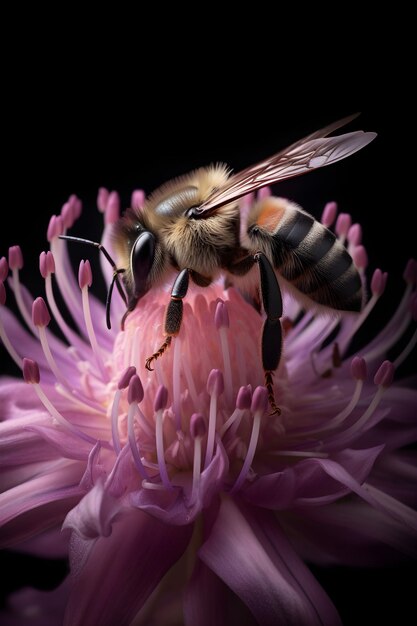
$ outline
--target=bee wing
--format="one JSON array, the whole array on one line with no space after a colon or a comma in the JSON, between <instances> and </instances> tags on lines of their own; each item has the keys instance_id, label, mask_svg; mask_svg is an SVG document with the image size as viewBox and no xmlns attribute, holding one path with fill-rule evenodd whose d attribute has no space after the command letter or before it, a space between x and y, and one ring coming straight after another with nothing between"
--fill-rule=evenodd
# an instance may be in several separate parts
<instances>
[{"instance_id":1,"label":"bee wing","mask_svg":"<svg viewBox=\"0 0 417 626\"><path fill-rule=\"evenodd\" d=\"M249 167L231 176L223 187L213 192L210 196L197 210L198 215L228 203L265 186L274 184L282 180L294 177L312 170L329 165L347 157L364 147L376 137L376 133L371 132L357 131L333 137L327 137L328 134L350 122L356 115L342 119L298 141L287 148L257 164Z\"/></svg>"}]
</instances>

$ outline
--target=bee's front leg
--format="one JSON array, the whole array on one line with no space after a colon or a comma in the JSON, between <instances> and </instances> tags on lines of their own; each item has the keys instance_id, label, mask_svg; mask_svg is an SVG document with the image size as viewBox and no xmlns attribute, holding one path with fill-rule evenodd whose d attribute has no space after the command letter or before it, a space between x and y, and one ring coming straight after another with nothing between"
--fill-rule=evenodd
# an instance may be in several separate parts
<instances>
[{"instance_id":1,"label":"bee's front leg","mask_svg":"<svg viewBox=\"0 0 417 626\"><path fill-rule=\"evenodd\" d=\"M152 354L146 361L145 366L149 371L153 371L151 364L154 360L158 359L167 349L170 345L173 337L179 333L181 326L183 314L183 299L187 293L189 285L189 281L190 269L185 268L178 274L171 291L171 299L168 305L165 317L164 329L166 336L165 340L157 351Z\"/></svg>"}]
</instances>

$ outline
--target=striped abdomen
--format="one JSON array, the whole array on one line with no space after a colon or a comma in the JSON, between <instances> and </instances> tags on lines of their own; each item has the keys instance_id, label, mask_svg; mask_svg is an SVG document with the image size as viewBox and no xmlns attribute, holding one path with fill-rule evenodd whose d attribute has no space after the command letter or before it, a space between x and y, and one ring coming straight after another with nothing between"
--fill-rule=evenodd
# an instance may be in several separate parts
<instances>
[{"instance_id":1,"label":"striped abdomen","mask_svg":"<svg viewBox=\"0 0 417 626\"><path fill-rule=\"evenodd\" d=\"M361 279L350 255L333 233L296 205L280 198L267 198L255 208L248 221L248 234L251 239L255 239L265 247L268 242L271 259L277 272L295 288L318 304L335 309L350 311L361 311L363 296Z\"/></svg>"}]
</instances>

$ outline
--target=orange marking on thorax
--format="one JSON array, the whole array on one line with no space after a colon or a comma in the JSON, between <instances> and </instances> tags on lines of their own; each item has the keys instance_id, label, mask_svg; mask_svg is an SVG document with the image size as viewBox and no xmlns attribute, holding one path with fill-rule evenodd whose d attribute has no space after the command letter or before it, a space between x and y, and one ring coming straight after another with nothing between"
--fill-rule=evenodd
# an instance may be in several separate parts
<instances>
[{"instance_id":1,"label":"orange marking on thorax","mask_svg":"<svg viewBox=\"0 0 417 626\"><path fill-rule=\"evenodd\" d=\"M271 203L272 204L265 204L258 216L256 221L257 225L271 232L275 232L277 226L283 217L285 212L285 209Z\"/></svg>"}]
</instances>

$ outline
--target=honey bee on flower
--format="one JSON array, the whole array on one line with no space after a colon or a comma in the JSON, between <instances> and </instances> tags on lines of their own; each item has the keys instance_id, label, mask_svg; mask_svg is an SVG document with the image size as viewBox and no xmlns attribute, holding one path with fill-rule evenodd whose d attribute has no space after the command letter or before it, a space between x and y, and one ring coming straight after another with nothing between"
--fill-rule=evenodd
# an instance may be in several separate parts
<instances>
[{"instance_id":1,"label":"honey bee on flower","mask_svg":"<svg viewBox=\"0 0 417 626\"><path fill-rule=\"evenodd\" d=\"M29 596L42 624L91 625L242 623L246 624L340 625L337 609L304 562L361 566L388 561L400 553L416 557L415 459L400 449L415 440L416 390L396 380L398 367L410 357L417 339L417 263L411 259L404 270L404 293L390 321L372 340L352 350L352 341L384 293L388 274L376 268L366 287L367 257L359 227L332 202L326 205L320 223L290 201L272 199L262 183L252 183L263 169L257 166L233 177L221 169L207 168L159 190L146 199L142 191L133 192L129 210L122 217L118 195L101 188L97 204L104 217L102 268L110 288L106 307L93 296L94 279L88 259L73 273L67 239L81 212L81 201L73 195L48 225L49 250L40 253L39 266L45 285L43 295L31 294L21 282L23 251L14 245L0 262L0 334L3 346L22 371L23 381L7 377L0 382L0 470L4 487L0 499L1 546L8 547L36 545L41 553L53 540L65 549L68 533L71 575L48 603L41 594ZM177 228L208 242L200 259L192 246L180 245ZM365 135L354 133L353 144L334 136L332 146L361 146ZM22 625L29 612L22 598L13 604ZM69 324L58 304L58 290L75 324ZM216 238L210 243L210 219L220 220ZM163 337L175 337L159 359ZM14 297L21 321L6 305ZM61 331L60 339L49 330L52 318ZM206 176L208 196L197 197ZM408 332L406 345L399 340Z\"/></svg>"}]
</instances>

